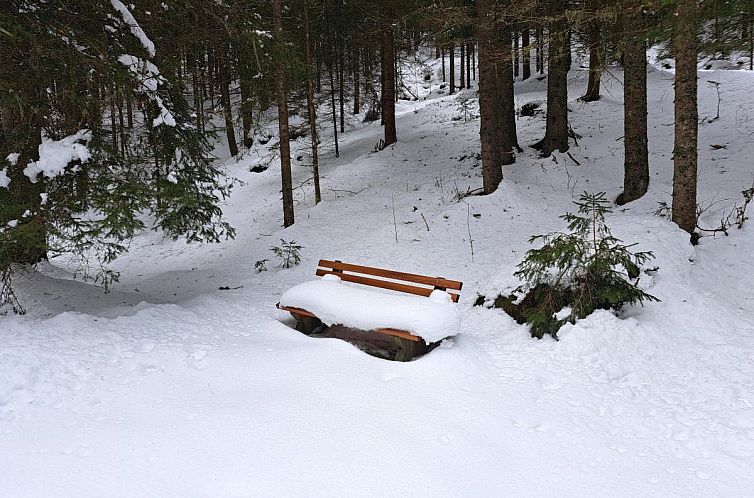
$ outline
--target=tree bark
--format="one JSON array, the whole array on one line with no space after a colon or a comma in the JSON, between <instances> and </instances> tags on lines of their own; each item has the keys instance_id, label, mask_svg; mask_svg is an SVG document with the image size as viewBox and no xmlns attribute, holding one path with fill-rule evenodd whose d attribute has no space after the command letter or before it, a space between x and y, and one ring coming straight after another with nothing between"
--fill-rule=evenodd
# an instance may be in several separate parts
<instances>
[{"instance_id":1,"label":"tree bark","mask_svg":"<svg viewBox=\"0 0 754 498\"><path fill-rule=\"evenodd\" d=\"M360 110L360 78L359 55L359 51L358 46L355 45L353 49L352 56L353 75L354 97L354 114L359 114Z\"/></svg>"},{"instance_id":2,"label":"tree bark","mask_svg":"<svg viewBox=\"0 0 754 498\"><path fill-rule=\"evenodd\" d=\"M283 201L284 227L288 227L294 224L294 212L292 186L292 179L290 149L288 105L287 94L287 76L285 62L282 57L277 57L276 68L276 92L278 113L281 167L282 197ZM279 46L283 47L282 0L273 0L273 22Z\"/></svg>"},{"instance_id":3,"label":"tree bark","mask_svg":"<svg viewBox=\"0 0 754 498\"><path fill-rule=\"evenodd\" d=\"M461 42L460 47L460 74L459 89L464 89L466 84L465 79L465 44Z\"/></svg>"},{"instance_id":4,"label":"tree bark","mask_svg":"<svg viewBox=\"0 0 754 498\"><path fill-rule=\"evenodd\" d=\"M490 194L496 190L503 178L503 174L499 131L500 123L500 114L498 110L498 77L496 63L496 40L497 36L495 23L491 16L493 0L477 0L478 69L479 77L480 138L482 162L483 190L485 194Z\"/></svg>"},{"instance_id":5,"label":"tree bark","mask_svg":"<svg viewBox=\"0 0 754 498\"><path fill-rule=\"evenodd\" d=\"M531 76L531 65L530 42L530 34L528 26L524 25L521 33L522 57L522 81L529 79Z\"/></svg>"},{"instance_id":6,"label":"tree bark","mask_svg":"<svg viewBox=\"0 0 754 498\"><path fill-rule=\"evenodd\" d=\"M455 47L452 42L449 48L449 82L450 86L449 90L449 94L453 94L455 91Z\"/></svg>"},{"instance_id":7,"label":"tree bark","mask_svg":"<svg viewBox=\"0 0 754 498\"><path fill-rule=\"evenodd\" d=\"M471 55L472 53L472 44L467 42L466 49L466 88L471 88L471 67L473 63Z\"/></svg>"},{"instance_id":8,"label":"tree bark","mask_svg":"<svg viewBox=\"0 0 754 498\"><path fill-rule=\"evenodd\" d=\"M500 141L499 139L501 161L503 165L513 164L515 160L514 148L519 150L516 131L514 89L514 67L511 55L511 29L509 25L495 27L498 33L495 53L499 54L497 62L497 95L500 124Z\"/></svg>"},{"instance_id":9,"label":"tree bark","mask_svg":"<svg viewBox=\"0 0 754 498\"><path fill-rule=\"evenodd\" d=\"M543 157L548 157L555 149L565 153L569 148L567 104L568 100L567 88L568 56L569 49L567 27L565 16L565 0L550 0L550 11L553 19L549 31L549 48L547 86L547 109L545 138L532 146L541 151Z\"/></svg>"},{"instance_id":10,"label":"tree bark","mask_svg":"<svg viewBox=\"0 0 754 498\"><path fill-rule=\"evenodd\" d=\"M226 135L231 156L235 157L239 152L235 134L230 97L230 88L231 80L230 69L228 59L228 54L230 50L229 46L225 43L219 55L219 73L221 97Z\"/></svg>"},{"instance_id":11,"label":"tree bark","mask_svg":"<svg viewBox=\"0 0 754 498\"><path fill-rule=\"evenodd\" d=\"M672 212L672 220L689 233L693 234L696 226L697 162L698 116L697 99L697 35L696 30L697 0L678 0L675 10L673 32L673 47L676 61L675 78L675 139L673 155L674 166Z\"/></svg>"},{"instance_id":12,"label":"tree bark","mask_svg":"<svg viewBox=\"0 0 754 498\"><path fill-rule=\"evenodd\" d=\"M384 96L382 104L382 111L384 123L384 138L385 146L391 145L397 141L397 135L395 119L395 97L396 93L395 82L395 61L394 32L392 26L385 26L382 30L381 37L382 45L381 49L383 64L383 74Z\"/></svg>"},{"instance_id":13,"label":"tree bark","mask_svg":"<svg viewBox=\"0 0 754 498\"><path fill-rule=\"evenodd\" d=\"M306 61L309 72L307 79L307 106L311 143L311 154L314 186L315 192L315 205L321 201L321 194L319 173L318 152L318 136L316 122L315 95L315 88L313 58L313 52L309 14L309 0L304 0L304 29L305 41ZM358 69L355 69L355 78L358 82Z\"/></svg>"},{"instance_id":14,"label":"tree bark","mask_svg":"<svg viewBox=\"0 0 754 498\"><path fill-rule=\"evenodd\" d=\"M591 0L590 6L591 10L590 14L592 18L588 21L587 28L587 41L590 51L588 84L586 92L582 99L584 102L591 102L599 100L600 96L601 71L602 67L602 52L600 31L601 25L599 18L599 14L601 6L601 0Z\"/></svg>"},{"instance_id":15,"label":"tree bark","mask_svg":"<svg viewBox=\"0 0 754 498\"><path fill-rule=\"evenodd\" d=\"M647 128L647 86L645 29L642 11L641 0L625 0L623 4L624 74L624 189L618 200L618 204L624 204L642 197L647 191L649 183L648 145Z\"/></svg>"}]
</instances>

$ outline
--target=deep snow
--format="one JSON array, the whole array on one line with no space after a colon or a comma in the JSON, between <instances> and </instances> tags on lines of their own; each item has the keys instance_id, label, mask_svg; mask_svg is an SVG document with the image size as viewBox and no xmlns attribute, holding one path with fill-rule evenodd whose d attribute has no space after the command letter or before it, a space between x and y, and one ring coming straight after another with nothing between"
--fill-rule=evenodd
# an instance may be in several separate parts
<instances>
[{"instance_id":1,"label":"deep snow","mask_svg":"<svg viewBox=\"0 0 754 498\"><path fill-rule=\"evenodd\" d=\"M570 151L580 166L563 153L543 160L526 147L494 196L453 198L481 185L475 93L444 96L417 80L407 82L427 100L398 103L398 145L372 153L382 131L378 124L358 125L342 136L340 158L323 150L323 203L314 206L305 140L295 146L296 225L282 230L277 164L259 175L248 171L254 163L270 160L262 146L225 166L240 181L224 211L238 231L238 239L213 246L185 245L145 231L132 242L130 253L115 263L122 279L110 294L71 278L63 258L18 282L31 315L0 317L0 491L5 496L745 496L754 488L754 253L754 228L750 225L690 247L687 235L654 213L660 201L671 201L673 109L672 74L654 69L650 72L649 105L652 184L645 198L616 210L607 220L616 235L656 254L657 274L642 276L642 284L663 302L626 310L621 318L602 311L560 331L561 341L531 339L527 330L500 312L471 306L477 295L506 287L533 234L562 228L560 216L582 190L605 191L614 199L622 185L622 124L620 71L604 77L603 100L588 104L574 100L585 88L585 71L571 71L571 124L582 137ZM452 342L409 364L374 359L341 340L309 338L291 329L292 320L273 306L287 288L311 279L320 257L463 280L461 332ZM703 220L712 226L753 180L754 103L750 98L752 72L714 70L700 73L701 117L714 115L718 97L705 79L721 82L721 118L700 127L700 202L715 203ZM272 258L269 248L283 238L304 245L300 267L255 273L254 261ZM520 144L531 144L544 133L540 116L518 119ZM543 99L546 82L535 79L516 85L517 104Z\"/></svg>"}]
</instances>

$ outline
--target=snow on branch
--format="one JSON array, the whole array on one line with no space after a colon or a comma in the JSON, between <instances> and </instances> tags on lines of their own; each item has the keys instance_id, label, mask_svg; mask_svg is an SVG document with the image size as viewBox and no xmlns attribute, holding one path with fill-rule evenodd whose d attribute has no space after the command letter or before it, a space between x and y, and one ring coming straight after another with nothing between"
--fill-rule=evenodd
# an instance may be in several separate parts
<instances>
[{"instance_id":1,"label":"snow on branch","mask_svg":"<svg viewBox=\"0 0 754 498\"><path fill-rule=\"evenodd\" d=\"M39 161L30 161L23 172L34 184L41 173L48 178L53 178L62 174L67 166L76 160L83 164L90 159L91 155L86 145L93 137L89 130L83 129L74 134L56 141L44 136L38 148L39 154Z\"/></svg>"},{"instance_id":2,"label":"snow on branch","mask_svg":"<svg viewBox=\"0 0 754 498\"><path fill-rule=\"evenodd\" d=\"M149 61L141 59L135 56L127 54L124 54L118 57L119 62L128 68L130 73L139 78L140 87L136 91L147 96L147 97L155 102L159 110L159 115L153 121L152 126L156 127L162 124L173 127L177 126L174 116L164 104L163 100L157 93L158 86L165 81L156 65Z\"/></svg>"},{"instance_id":3,"label":"snow on branch","mask_svg":"<svg viewBox=\"0 0 754 498\"><path fill-rule=\"evenodd\" d=\"M119 0L111 0L112 7L119 12L124 21L129 27L132 34L140 41L142 45L147 51L150 57L154 57L156 53L154 43L148 37L144 31L140 26L132 14L124 4Z\"/></svg>"}]
</instances>

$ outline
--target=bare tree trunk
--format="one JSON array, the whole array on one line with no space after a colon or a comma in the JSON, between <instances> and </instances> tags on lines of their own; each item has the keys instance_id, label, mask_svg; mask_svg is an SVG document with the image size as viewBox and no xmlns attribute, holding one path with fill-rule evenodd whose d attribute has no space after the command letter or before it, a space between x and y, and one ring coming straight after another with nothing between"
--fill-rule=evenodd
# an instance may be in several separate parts
<instances>
[{"instance_id":1,"label":"bare tree trunk","mask_svg":"<svg viewBox=\"0 0 754 498\"><path fill-rule=\"evenodd\" d=\"M530 78L531 74L531 64L530 41L530 34L528 26L524 25L521 33L522 41L521 39L522 49L522 81Z\"/></svg>"},{"instance_id":2,"label":"bare tree trunk","mask_svg":"<svg viewBox=\"0 0 754 498\"><path fill-rule=\"evenodd\" d=\"M329 75L330 85L330 90L332 114L332 120L334 137L335 155L336 158L339 157L338 131L337 122L337 117L335 93L335 82L333 64L331 58L328 58L327 66Z\"/></svg>"},{"instance_id":3,"label":"bare tree trunk","mask_svg":"<svg viewBox=\"0 0 754 498\"><path fill-rule=\"evenodd\" d=\"M499 142L500 113L498 111L498 80L496 58L500 56L496 52L496 43L497 35L495 23L491 16L493 0L477 0L477 26L479 77L480 138L482 162L483 188L484 193L489 194L496 190L503 178L502 159L500 155L501 149Z\"/></svg>"},{"instance_id":4,"label":"bare tree trunk","mask_svg":"<svg viewBox=\"0 0 754 498\"><path fill-rule=\"evenodd\" d=\"M500 138L499 143L501 148L500 155L503 165L513 164L515 160L514 148L519 150L516 131L514 91L514 68L511 53L511 29L509 25L497 26L498 36L496 45L496 53L500 54L497 65L498 91L497 97L500 126Z\"/></svg>"},{"instance_id":5,"label":"bare tree trunk","mask_svg":"<svg viewBox=\"0 0 754 498\"><path fill-rule=\"evenodd\" d=\"M441 50L442 77L442 81L446 83L446 70L445 55L445 51L444 46Z\"/></svg>"},{"instance_id":6,"label":"bare tree trunk","mask_svg":"<svg viewBox=\"0 0 754 498\"><path fill-rule=\"evenodd\" d=\"M339 107L340 128L340 132L344 134L344 127L345 115L344 108L345 110L344 101L344 71L343 48L336 35L336 36L338 79Z\"/></svg>"},{"instance_id":7,"label":"bare tree trunk","mask_svg":"<svg viewBox=\"0 0 754 498\"><path fill-rule=\"evenodd\" d=\"M466 88L471 88L471 77L472 55L471 57L473 44L471 43L467 43L466 48Z\"/></svg>"},{"instance_id":8,"label":"bare tree trunk","mask_svg":"<svg viewBox=\"0 0 754 498\"><path fill-rule=\"evenodd\" d=\"M624 192L618 197L617 204L625 204L641 197L648 191L649 177L647 120L646 42L641 0L623 0L624 78Z\"/></svg>"},{"instance_id":9,"label":"bare tree trunk","mask_svg":"<svg viewBox=\"0 0 754 498\"><path fill-rule=\"evenodd\" d=\"M229 147L230 155L234 158L239 152L235 134L232 112L230 97L230 91L231 77L228 59L229 47L226 43L218 57L219 69L219 73L221 97L226 135Z\"/></svg>"},{"instance_id":10,"label":"bare tree trunk","mask_svg":"<svg viewBox=\"0 0 754 498\"><path fill-rule=\"evenodd\" d=\"M476 67L477 65L476 60L476 56L475 52L476 52L474 43L472 43L471 46L471 52L472 72L472 76L475 81L476 81L477 77L476 71L477 71Z\"/></svg>"},{"instance_id":11,"label":"bare tree trunk","mask_svg":"<svg viewBox=\"0 0 754 498\"><path fill-rule=\"evenodd\" d=\"M294 224L294 211L292 187L292 182L288 114L287 85L287 74L284 60L278 58L276 65L276 92L278 113L281 165L282 190L284 221L284 227L288 227ZM278 43L283 44L282 0L272 0L273 20Z\"/></svg>"},{"instance_id":12,"label":"bare tree trunk","mask_svg":"<svg viewBox=\"0 0 754 498\"><path fill-rule=\"evenodd\" d=\"M449 49L449 82L450 86L449 90L449 94L453 94L455 91L455 47L452 42Z\"/></svg>"},{"instance_id":13,"label":"bare tree trunk","mask_svg":"<svg viewBox=\"0 0 754 498\"><path fill-rule=\"evenodd\" d=\"M360 110L360 78L359 55L359 51L358 46L354 45L352 56L352 60L354 95L354 114L359 114Z\"/></svg>"},{"instance_id":14,"label":"bare tree trunk","mask_svg":"<svg viewBox=\"0 0 754 498\"><path fill-rule=\"evenodd\" d=\"M318 136L316 122L315 95L315 84L312 73L314 69L313 62L313 49L311 39L309 12L309 0L304 0L304 30L305 40L306 62L310 73L307 78L307 106L311 143L311 154L315 195L315 205L321 201L318 154ZM355 79L358 78L358 68L355 71Z\"/></svg>"},{"instance_id":15,"label":"bare tree trunk","mask_svg":"<svg viewBox=\"0 0 754 498\"><path fill-rule=\"evenodd\" d=\"M514 78L519 76L520 55L519 48L519 34L517 30L512 30L513 46L513 76Z\"/></svg>"},{"instance_id":16,"label":"bare tree trunk","mask_svg":"<svg viewBox=\"0 0 754 498\"><path fill-rule=\"evenodd\" d=\"M567 151L569 147L567 104L568 100L567 87L568 57L569 52L567 26L565 15L565 0L550 0L550 11L552 20L549 31L549 47L547 87L547 109L545 137L533 147L541 151L544 157L549 156L554 150Z\"/></svg>"},{"instance_id":17,"label":"bare tree trunk","mask_svg":"<svg viewBox=\"0 0 754 498\"><path fill-rule=\"evenodd\" d=\"M459 89L464 89L466 84L465 79L465 44L460 42L460 74Z\"/></svg>"},{"instance_id":18,"label":"bare tree trunk","mask_svg":"<svg viewBox=\"0 0 754 498\"><path fill-rule=\"evenodd\" d=\"M384 97L382 105L382 113L384 121L384 141L386 146L397 142L397 135L395 119L395 97L396 93L395 82L395 44L393 26L384 26L381 35L382 46L381 48L383 64L383 73Z\"/></svg>"},{"instance_id":19,"label":"bare tree trunk","mask_svg":"<svg viewBox=\"0 0 754 498\"><path fill-rule=\"evenodd\" d=\"M676 61L675 80L675 139L673 155L674 165L672 212L672 220L689 233L693 234L696 226L697 164L698 117L697 98L697 38L696 30L697 0L678 0L674 13L673 46Z\"/></svg>"},{"instance_id":20,"label":"bare tree trunk","mask_svg":"<svg viewBox=\"0 0 754 498\"><path fill-rule=\"evenodd\" d=\"M600 96L600 89L602 62L602 58L601 35L600 36L601 24L599 18L599 14L601 6L601 0L591 0L590 5L592 11L588 14L592 16L587 25L587 40L590 52L588 85L586 92L582 99L585 103L599 100Z\"/></svg>"},{"instance_id":21,"label":"bare tree trunk","mask_svg":"<svg viewBox=\"0 0 754 498\"><path fill-rule=\"evenodd\" d=\"M242 74L239 78L240 82L240 92L241 100L240 111L242 119L243 137L243 146L248 149L253 145L253 140L251 131L253 120L252 112L251 87L250 83Z\"/></svg>"}]
</instances>

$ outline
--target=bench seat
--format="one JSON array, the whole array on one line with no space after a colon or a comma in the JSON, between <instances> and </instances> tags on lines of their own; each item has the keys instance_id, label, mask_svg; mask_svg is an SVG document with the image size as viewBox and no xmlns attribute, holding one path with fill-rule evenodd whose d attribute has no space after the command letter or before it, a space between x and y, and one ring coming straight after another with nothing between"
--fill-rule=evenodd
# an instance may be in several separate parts
<instances>
[{"instance_id":1,"label":"bench seat","mask_svg":"<svg viewBox=\"0 0 754 498\"><path fill-rule=\"evenodd\" d=\"M365 330L387 329L407 332L421 338L427 343L433 343L457 334L460 328L460 313L457 306L452 302L451 295L441 290L434 290L429 297L380 291L373 288L352 285L342 281L336 275L325 275L321 279L305 282L290 289L281 296L279 307L285 309L296 309L319 319L327 326L340 325Z\"/></svg>"}]
</instances>

